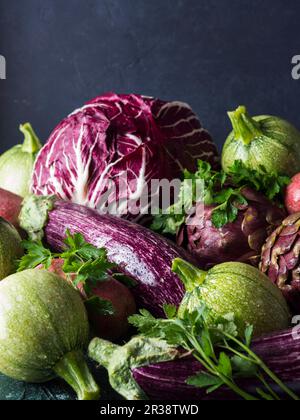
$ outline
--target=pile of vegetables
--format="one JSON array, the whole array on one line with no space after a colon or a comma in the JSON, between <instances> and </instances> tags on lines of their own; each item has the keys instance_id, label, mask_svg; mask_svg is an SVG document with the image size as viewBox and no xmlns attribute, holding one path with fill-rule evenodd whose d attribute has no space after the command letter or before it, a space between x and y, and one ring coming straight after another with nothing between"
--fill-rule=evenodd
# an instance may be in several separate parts
<instances>
[{"instance_id":1,"label":"pile of vegetables","mask_svg":"<svg viewBox=\"0 0 300 420\"><path fill-rule=\"evenodd\" d=\"M275 173L267 173L264 167L260 167L259 171L250 169L241 161L236 161L227 174L223 171L214 171L209 163L199 160L197 172L193 173L185 171L181 189L178 199L171 207L162 211L159 215L155 216L151 227L155 231L176 237L177 244L186 248L198 261L201 267L208 268L223 262L237 261L249 263L258 266L262 246L268 236L280 224L286 213L280 204L284 188L289 182L289 178ZM200 180L204 185L197 196L197 184Z\"/></svg>"},{"instance_id":2,"label":"pile of vegetables","mask_svg":"<svg viewBox=\"0 0 300 420\"><path fill-rule=\"evenodd\" d=\"M27 254L20 260L18 271L35 268L45 269L60 276L74 286L80 293L82 297L89 316L90 322L95 332L103 337L110 339L118 339L126 335L128 328L127 318L136 312L136 307L134 299L130 290L117 279L118 277L128 285L130 284L130 280L125 277L120 278L117 274L109 274L109 271L117 267L108 261L107 256L107 251L103 248L97 248L86 242L83 236L78 233L72 235L67 230L64 242L64 250L60 253L53 253L40 242L23 241L23 246L27 250Z\"/></svg>"},{"instance_id":3,"label":"pile of vegetables","mask_svg":"<svg viewBox=\"0 0 300 420\"><path fill-rule=\"evenodd\" d=\"M229 399L240 397L246 400L255 400L259 399L274 400L281 399L280 394L271 389L274 384L280 389L281 394L293 400L299 400L298 396L284 384L277 374L283 375L289 380L293 374L294 380L299 381L299 359L294 366L294 358L286 358L287 350L291 354L298 349L299 344L290 333L284 332L256 342L252 340L252 328L248 326L242 339L236 337L236 326L232 318L228 316L219 320L218 327L212 328L207 327L207 314L205 306L200 306L191 313L186 313L184 317L178 318L175 308L166 307L166 319L156 319L145 311L131 318L131 322L138 327L141 334L122 347L117 346L96 337L89 345L89 356L108 370L110 382L114 389L127 399L145 399L145 393L155 399L191 400L196 399ZM287 348L276 348L274 356L274 344L286 342ZM270 370L261 356L271 364L273 363L274 371ZM176 347L179 342L183 350L179 351Z\"/></svg>"},{"instance_id":4,"label":"pile of vegetables","mask_svg":"<svg viewBox=\"0 0 300 420\"><path fill-rule=\"evenodd\" d=\"M300 133L289 123L277 117L263 116L251 118L243 106L228 114L234 128L223 147L221 168L213 141L189 106L178 102L167 102L142 96L108 94L97 98L75 111L58 125L43 148L29 124L20 127L25 136L24 145L13 148L0 158L0 372L18 380L41 384L59 376L72 387L79 400L99 399L101 393L86 361L86 355L107 370L111 387L126 399L191 399L300 400L295 390L300 381L300 352L298 328L292 328L292 319L300 307L300 212ZM171 197L171 204L147 221L145 208L141 204L143 195L153 180L171 179L180 178L181 188L178 196ZM162 191L159 187L152 198L162 207ZM11 178L16 167L20 168L20 177ZM111 193L110 184L116 180L117 190Z\"/></svg>"}]
</instances>

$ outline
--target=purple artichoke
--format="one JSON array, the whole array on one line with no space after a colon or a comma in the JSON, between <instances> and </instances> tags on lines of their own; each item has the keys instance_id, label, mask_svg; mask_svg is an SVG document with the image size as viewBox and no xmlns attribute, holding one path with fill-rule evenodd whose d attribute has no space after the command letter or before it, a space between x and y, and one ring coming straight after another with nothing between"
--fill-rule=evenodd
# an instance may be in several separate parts
<instances>
[{"instance_id":1,"label":"purple artichoke","mask_svg":"<svg viewBox=\"0 0 300 420\"><path fill-rule=\"evenodd\" d=\"M300 213L296 213L286 218L278 228L270 235L262 249L260 268L263 273L267 274L271 281L276 284L282 291L291 308L295 313L299 313L300 307Z\"/></svg>"},{"instance_id":2,"label":"purple artichoke","mask_svg":"<svg viewBox=\"0 0 300 420\"><path fill-rule=\"evenodd\" d=\"M204 216L197 220L197 205L194 213L188 217L194 219L192 225L185 224L180 230L177 237L177 242L180 246L184 246L196 257L200 264L204 269L208 269L213 266L220 263L234 261L248 263L258 267L262 247L266 239L282 221L286 215L285 211L281 209L269 201L264 195L249 188L243 188L242 194L249 204L245 205L237 205L239 210L237 218L233 223L229 223L220 228L214 227L211 216L215 206L204 206Z\"/></svg>"}]
</instances>

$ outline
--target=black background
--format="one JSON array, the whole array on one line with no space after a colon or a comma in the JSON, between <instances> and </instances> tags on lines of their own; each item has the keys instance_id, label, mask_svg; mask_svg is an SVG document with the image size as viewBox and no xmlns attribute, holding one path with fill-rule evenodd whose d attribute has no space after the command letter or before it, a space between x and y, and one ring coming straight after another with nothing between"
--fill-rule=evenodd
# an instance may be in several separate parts
<instances>
[{"instance_id":1,"label":"black background","mask_svg":"<svg viewBox=\"0 0 300 420\"><path fill-rule=\"evenodd\" d=\"M62 118L87 100L107 91L123 93L133 92L189 102L199 115L203 123L211 132L220 146L230 128L226 111L243 103L255 114L265 113L283 116L300 127L300 82L291 78L291 58L300 52L300 0L21 0L0 0L0 53L7 59L7 80L0 80L0 152L22 139L17 129L20 122L30 121L44 142L53 128Z\"/></svg>"}]
</instances>

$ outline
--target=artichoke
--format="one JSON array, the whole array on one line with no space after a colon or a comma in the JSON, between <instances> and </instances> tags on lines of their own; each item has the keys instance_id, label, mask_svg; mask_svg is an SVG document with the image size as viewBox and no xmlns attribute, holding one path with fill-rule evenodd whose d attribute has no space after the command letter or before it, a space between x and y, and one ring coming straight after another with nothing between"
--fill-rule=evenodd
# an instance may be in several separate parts
<instances>
[{"instance_id":1,"label":"artichoke","mask_svg":"<svg viewBox=\"0 0 300 420\"><path fill-rule=\"evenodd\" d=\"M295 213L285 219L279 227L270 235L262 249L260 268L263 273L267 274L271 281L276 284L282 291L291 308L295 313L299 313L300 307L300 213Z\"/></svg>"},{"instance_id":2,"label":"artichoke","mask_svg":"<svg viewBox=\"0 0 300 420\"><path fill-rule=\"evenodd\" d=\"M242 193L243 197L247 200L247 204L235 204L239 211L235 222L225 224L222 228L218 228L213 225L212 216L215 206L204 206L204 213L199 217L198 207L203 203L199 203L195 208L195 211L189 217L187 221L181 228L177 236L177 241L178 245L185 247L196 257L202 268L208 269L219 263L235 261L247 263L258 267L262 247L266 239L277 226L279 226L286 215L285 211L277 206L267 199L264 195L249 188L243 188Z\"/></svg>"}]
</instances>

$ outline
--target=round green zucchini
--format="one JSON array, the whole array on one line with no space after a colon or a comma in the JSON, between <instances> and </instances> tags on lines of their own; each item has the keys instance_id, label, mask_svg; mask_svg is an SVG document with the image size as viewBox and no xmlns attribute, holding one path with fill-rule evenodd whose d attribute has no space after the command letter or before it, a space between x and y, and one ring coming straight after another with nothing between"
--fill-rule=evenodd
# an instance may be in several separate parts
<instances>
[{"instance_id":1,"label":"round green zucchini","mask_svg":"<svg viewBox=\"0 0 300 420\"><path fill-rule=\"evenodd\" d=\"M32 383L42 383L50 380L56 376L60 376L68 382L77 393L79 399L94 399L99 397L99 390L90 373L84 359L83 350L87 347L89 335L89 326L86 310L79 294L73 287L56 275L43 270L28 270L9 276L0 283L0 372L12 378Z\"/></svg>"},{"instance_id":2,"label":"round green zucchini","mask_svg":"<svg viewBox=\"0 0 300 420\"><path fill-rule=\"evenodd\" d=\"M223 148L222 157L222 166L225 172L229 172L235 161L240 160L249 168L258 170L263 166L269 172L275 172L281 175L292 176L300 172L300 132L292 125L288 122L280 118L271 116L265 116L251 117L244 106L240 106L236 111L228 113L233 126L233 130L228 137Z\"/></svg>"},{"instance_id":3,"label":"round green zucchini","mask_svg":"<svg viewBox=\"0 0 300 420\"><path fill-rule=\"evenodd\" d=\"M289 327L290 323L290 313L286 302L280 290L265 275L255 268L249 265L235 262L225 263L216 266L207 272L199 270L187 262L180 260L175 260L173 266L174 271L181 277L185 284L187 292L179 310L180 317L186 310L191 311L199 306L199 302L203 302L209 311L208 318L212 324L216 324L223 317L232 313L239 333L243 337L246 325L254 325L254 336L261 336L270 332L283 330Z\"/></svg>"}]
</instances>

